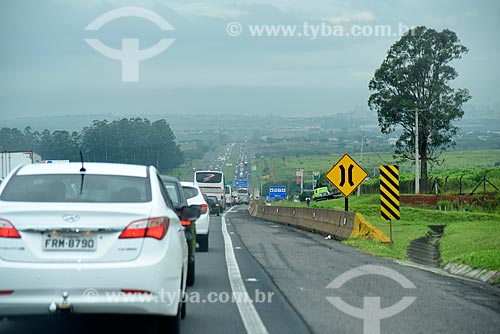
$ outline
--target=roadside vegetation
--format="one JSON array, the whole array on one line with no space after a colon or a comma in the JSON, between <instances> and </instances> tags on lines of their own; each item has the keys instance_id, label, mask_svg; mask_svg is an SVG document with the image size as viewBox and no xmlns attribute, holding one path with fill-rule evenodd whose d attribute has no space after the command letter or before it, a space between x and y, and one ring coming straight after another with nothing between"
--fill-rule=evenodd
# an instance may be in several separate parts
<instances>
[{"instance_id":1,"label":"roadside vegetation","mask_svg":"<svg viewBox=\"0 0 500 334\"><path fill-rule=\"evenodd\" d=\"M431 180L438 179L439 193L459 193L459 180L462 176L463 193L469 193L475 188L485 175L490 182L500 188L500 168L495 166L500 160L500 150L479 150L475 151L450 151L442 154L443 162L439 165L430 166L429 176ZM312 172L326 173L342 157L343 153L334 153L319 155L287 156L284 151L282 157L265 157L257 159L258 170L264 184L263 194L267 195L267 185L287 185L292 192L300 189L295 183L295 173L300 168L304 168L304 189L312 189ZM362 157L358 154L350 154L370 176L362 185L360 193L366 193L373 190L366 187L378 188L378 180L379 166L387 164L397 164L391 152L366 152ZM399 163L400 181L410 181L414 179L414 166L411 162ZM292 147L299 147L301 143L293 143ZM489 184L487 190L494 190ZM481 186L477 191L483 191ZM256 184L261 180L254 180Z\"/></svg>"},{"instance_id":2,"label":"roadside vegetation","mask_svg":"<svg viewBox=\"0 0 500 334\"><path fill-rule=\"evenodd\" d=\"M444 234L440 241L440 249L443 265L447 263L461 263L475 268L490 269L500 271L500 209L498 205L493 212L485 212L483 208L467 208L474 211L440 211L436 208L418 208L402 205L401 210L401 220L393 222L393 246L367 240L351 239L343 241L344 244L356 247L370 254L404 260L409 260L406 251L410 241L425 236L430 230L429 225L445 225ZM377 195L363 195L349 197L349 210L361 213L370 222L389 236L390 230L390 222L380 219L380 212L379 199ZM344 198L334 200L324 201L316 203L312 202L310 207L344 210ZM305 206L305 202L297 203L285 201L275 205L284 205ZM493 202L500 202L499 196Z\"/></svg>"},{"instance_id":3,"label":"roadside vegetation","mask_svg":"<svg viewBox=\"0 0 500 334\"><path fill-rule=\"evenodd\" d=\"M58 130L50 131L46 129L40 132L27 125L23 130L15 128L8 128L4 127L0 129L0 152L7 151L33 151L41 155L44 160L69 160L75 162L80 161L80 151L83 152L84 160L88 162L100 162L149 165L155 165L160 172L166 172L178 166L184 161L184 157L178 145L175 141L175 135L164 118L152 122L145 118L123 118L112 122L95 120L89 125L84 127L80 132L74 131Z\"/></svg>"}]
</instances>

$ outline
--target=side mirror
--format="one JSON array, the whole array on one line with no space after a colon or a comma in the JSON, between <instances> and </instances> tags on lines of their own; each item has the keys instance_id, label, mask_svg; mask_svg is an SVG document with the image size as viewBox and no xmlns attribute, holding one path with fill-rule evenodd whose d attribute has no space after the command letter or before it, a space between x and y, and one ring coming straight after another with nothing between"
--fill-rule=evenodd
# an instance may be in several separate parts
<instances>
[{"instance_id":1,"label":"side mirror","mask_svg":"<svg viewBox=\"0 0 500 334\"><path fill-rule=\"evenodd\" d=\"M187 207L183 207L180 212L180 219L184 221L191 221L199 218L200 217L201 211L198 207L194 206L185 206Z\"/></svg>"}]
</instances>

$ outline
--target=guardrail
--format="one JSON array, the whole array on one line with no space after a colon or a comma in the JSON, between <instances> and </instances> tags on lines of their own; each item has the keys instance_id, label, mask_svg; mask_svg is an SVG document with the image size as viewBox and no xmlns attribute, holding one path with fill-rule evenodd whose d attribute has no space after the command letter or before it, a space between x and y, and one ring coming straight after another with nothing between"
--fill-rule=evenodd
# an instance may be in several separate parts
<instances>
[{"instance_id":1,"label":"guardrail","mask_svg":"<svg viewBox=\"0 0 500 334\"><path fill-rule=\"evenodd\" d=\"M390 239L381 231L366 221L362 215L358 213L326 209L312 208L285 207L281 206L272 206L256 204L251 204L248 210L251 215L258 218L288 225L331 236L337 239L342 240L350 238L358 238L374 240L386 243L390 243Z\"/></svg>"}]
</instances>

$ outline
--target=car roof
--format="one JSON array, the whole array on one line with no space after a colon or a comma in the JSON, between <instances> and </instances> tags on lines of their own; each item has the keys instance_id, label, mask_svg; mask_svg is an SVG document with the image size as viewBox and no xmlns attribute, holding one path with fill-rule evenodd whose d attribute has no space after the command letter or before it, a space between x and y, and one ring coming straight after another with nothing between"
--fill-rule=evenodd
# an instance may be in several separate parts
<instances>
[{"instance_id":1,"label":"car roof","mask_svg":"<svg viewBox=\"0 0 500 334\"><path fill-rule=\"evenodd\" d=\"M85 170L85 174L117 175L141 177L147 177L149 168L155 168L150 166L126 164L104 163L87 162L83 164ZM24 165L17 171L17 175L49 174L78 174L83 165L79 162L72 163L48 164L39 163Z\"/></svg>"},{"instance_id":2,"label":"car roof","mask_svg":"<svg viewBox=\"0 0 500 334\"><path fill-rule=\"evenodd\" d=\"M165 181L176 182L174 183L180 182L177 178L169 175L160 175L160 178Z\"/></svg>"}]
</instances>

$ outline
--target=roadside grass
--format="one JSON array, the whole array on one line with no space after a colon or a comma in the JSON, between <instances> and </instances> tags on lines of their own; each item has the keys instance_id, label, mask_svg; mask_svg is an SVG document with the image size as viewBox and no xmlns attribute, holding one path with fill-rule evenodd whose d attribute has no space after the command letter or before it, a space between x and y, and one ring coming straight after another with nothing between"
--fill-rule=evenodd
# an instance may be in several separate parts
<instances>
[{"instance_id":1,"label":"roadside grass","mask_svg":"<svg viewBox=\"0 0 500 334\"><path fill-rule=\"evenodd\" d=\"M294 179L296 171L300 168L304 168L305 181L309 181L312 176L308 176L314 171L326 172L342 157L343 153L327 155L287 156L285 151L282 157L269 157L264 159L274 164L277 180ZM500 150L478 150L476 151L447 151L442 154L443 162L439 165L429 166L429 170L430 176L435 175L447 175L454 170L460 170L484 168L492 168L498 160L500 154ZM399 164L401 174L406 173L413 174L414 168L411 162L397 163L390 152L364 152L362 158L357 154L350 154L369 174L376 173L380 165L389 164ZM293 144L294 149L299 144Z\"/></svg>"},{"instance_id":2,"label":"roadside grass","mask_svg":"<svg viewBox=\"0 0 500 334\"><path fill-rule=\"evenodd\" d=\"M492 220L468 222L457 222L447 225L444 231L444 236L440 242L440 249L442 257L447 260L446 262L462 263L467 264L475 268L490 269L500 271L500 220L498 216L496 221Z\"/></svg>"},{"instance_id":3,"label":"roadside grass","mask_svg":"<svg viewBox=\"0 0 500 334\"><path fill-rule=\"evenodd\" d=\"M465 264L474 268L489 269L500 271L500 213L495 213L459 211L446 212L432 209L425 209L406 206L401 206L401 220L393 222L393 246L368 240L350 239L343 241L344 244L356 247L368 253L373 255L405 260L409 260L407 253L407 248L412 240L425 236L430 230L429 225L446 225L443 236L440 240L440 249L443 265L450 262ZM389 236L390 232L390 223L381 219L380 214L379 199L377 195L363 195L358 197L352 195L349 199L349 210L360 213L372 224ZM333 200L311 203L311 207L326 208L340 210L344 210L344 197ZM305 206L305 203L294 203L290 201L284 201L275 205L282 205Z\"/></svg>"}]
</instances>

